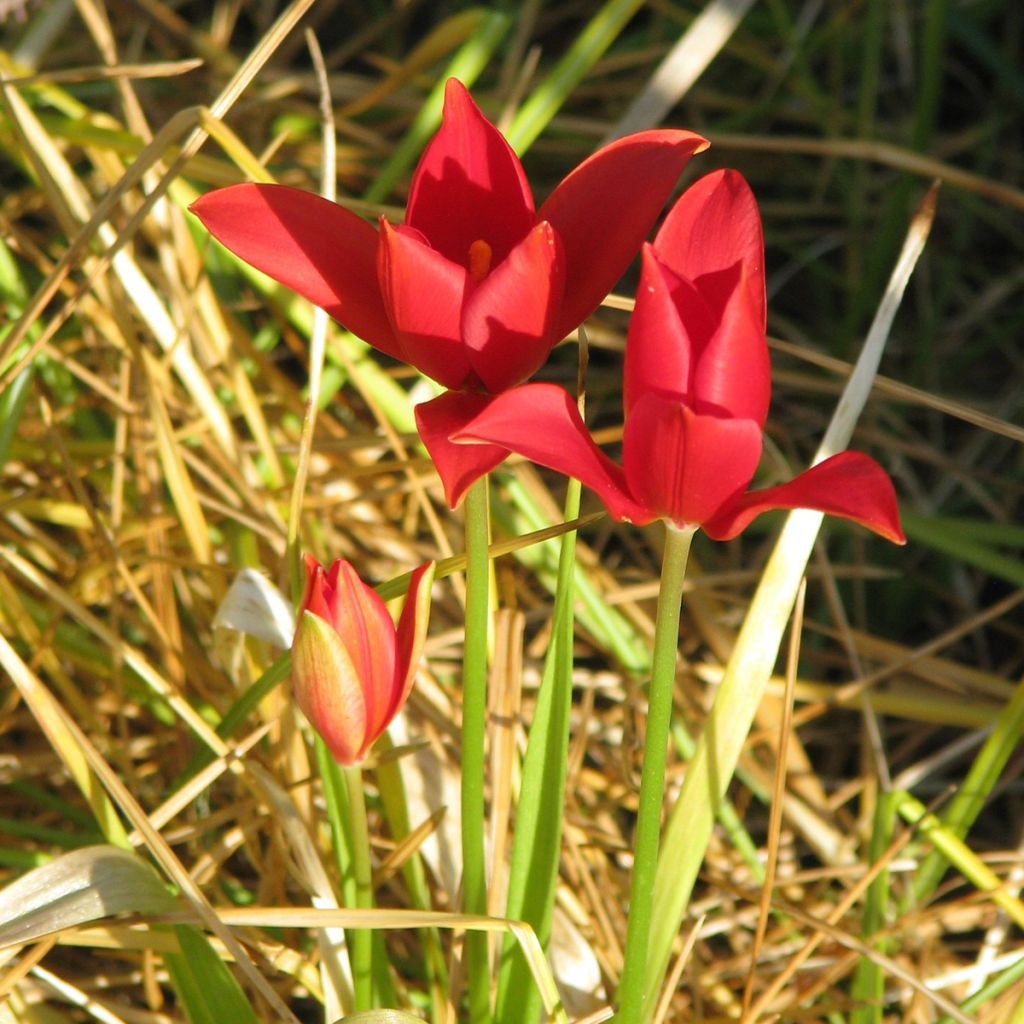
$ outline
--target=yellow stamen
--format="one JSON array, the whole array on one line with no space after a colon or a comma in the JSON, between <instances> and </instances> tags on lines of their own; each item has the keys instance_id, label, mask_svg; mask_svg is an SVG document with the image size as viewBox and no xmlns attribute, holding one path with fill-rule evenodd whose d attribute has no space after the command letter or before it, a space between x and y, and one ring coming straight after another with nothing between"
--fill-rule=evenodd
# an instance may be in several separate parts
<instances>
[{"instance_id":1,"label":"yellow stamen","mask_svg":"<svg viewBox=\"0 0 1024 1024\"><path fill-rule=\"evenodd\" d=\"M492 256L492 247L482 239L477 239L470 244L468 253L469 261L469 272L474 283L479 283L486 277L490 269Z\"/></svg>"}]
</instances>

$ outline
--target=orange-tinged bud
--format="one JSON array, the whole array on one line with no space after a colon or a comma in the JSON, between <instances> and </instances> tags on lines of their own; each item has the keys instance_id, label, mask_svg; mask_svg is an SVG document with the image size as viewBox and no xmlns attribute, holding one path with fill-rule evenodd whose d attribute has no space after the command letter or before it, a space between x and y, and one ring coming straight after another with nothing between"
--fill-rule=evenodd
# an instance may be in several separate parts
<instances>
[{"instance_id":1,"label":"orange-tinged bud","mask_svg":"<svg viewBox=\"0 0 1024 1024\"><path fill-rule=\"evenodd\" d=\"M423 565L412 574L408 595L396 628L381 597L360 579L348 561L336 560L327 571L310 556L306 556L307 586L292 647L292 681L297 703L340 765L350 765L360 762L406 701L415 678L427 628L434 563Z\"/></svg>"}]
</instances>

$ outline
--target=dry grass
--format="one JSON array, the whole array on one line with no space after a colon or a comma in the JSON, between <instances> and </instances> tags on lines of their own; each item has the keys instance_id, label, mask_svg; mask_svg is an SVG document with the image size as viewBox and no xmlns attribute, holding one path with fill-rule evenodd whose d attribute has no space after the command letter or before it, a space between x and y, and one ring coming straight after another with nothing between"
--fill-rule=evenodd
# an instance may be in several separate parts
<instances>
[{"instance_id":1,"label":"dry grass","mask_svg":"<svg viewBox=\"0 0 1024 1024\"><path fill-rule=\"evenodd\" d=\"M288 508L304 413L311 311L230 264L184 210L198 192L251 175L318 189L321 152L317 84L301 30L271 30L271 4L55 3L28 5L29 22L0 26L3 107L0 111L0 642L0 871L8 880L62 852L131 833L215 939L268 1020L275 999L305 1020L318 1017L315 930L339 919L311 914L309 890L335 877L314 765L285 688L274 689L229 737L214 728L278 652L211 625L237 569L253 566L287 589ZM760 4L669 118L716 141L699 171L730 162L747 173L763 204L768 242L776 385L765 470L783 478L813 451L927 177L946 177L936 232L912 287L856 441L892 471L908 517L909 547L899 552L861 534L833 527L811 561L799 657L771 684L730 794L763 861L771 853L771 899L724 830L716 832L683 935L665 1020L770 1020L845 1020L867 1000L850 987L859 963L880 964L878 1020L930 1022L1023 956L1013 901L1021 886L1020 752L1013 753L965 842L1001 885L1000 899L955 872L920 906L908 895L931 840L884 809L888 789L909 789L939 813L965 778L987 728L1008 710L1024 670L1021 440L1021 85L1012 73L1013 8L949 14L945 72L931 68L926 5L897 5L875 50L867 5ZM592 594L611 610L603 621L581 610L560 900L563 934L578 942L576 1017L604 1007L620 972L643 717L640 685L652 628L660 537L597 518L585 528L579 553ZM300 528L305 544L324 556L349 558L374 582L461 551L461 528L412 432L411 405L425 394L421 382L332 327ZM337 127L338 194L360 196L395 149L466 27L440 9L320 2L305 17L326 55ZM11 1020L154 1022L178 1017L161 959L175 933L114 919L20 940L0 953L0 1015ZM491 745L492 827L502 858L551 614L551 563L534 547L494 562L501 607ZM539 196L613 128L690 17L652 3L573 92L525 159ZM685 599L677 712L697 734L778 523L726 545L697 542ZM407 734L435 789L457 772L462 591L457 573L437 586L427 663L407 716ZM583 29L586 6L537 13L528 5L474 92L497 118L528 91L532 67L549 65ZM411 838L389 829L374 791L370 800L381 906L412 910L413 864L426 837L445 826L439 803L411 803ZM562 482L515 462L498 478L497 542L559 521ZM626 303L613 301L592 319L588 417L615 439ZM389 932L400 1005L443 1019L446 994L425 984L422 933ZM1022 1019L1020 981L961 1018L994 1023ZM454 880L435 858L425 874L432 909L455 910ZM889 886L870 926L870 883L884 867ZM559 350L547 375L570 382L576 354ZM355 204L369 215L402 207L401 183L379 203ZM678 757L669 766L673 792L686 766ZM972 118L960 90L981 98ZM443 23L431 50L416 46ZM447 958L459 944L441 932Z\"/></svg>"}]
</instances>

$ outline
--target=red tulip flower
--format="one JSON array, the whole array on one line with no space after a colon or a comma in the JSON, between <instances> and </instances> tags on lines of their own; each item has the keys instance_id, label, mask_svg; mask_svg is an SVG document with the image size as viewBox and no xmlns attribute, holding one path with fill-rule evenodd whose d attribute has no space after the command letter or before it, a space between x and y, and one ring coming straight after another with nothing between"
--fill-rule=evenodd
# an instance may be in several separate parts
<instances>
[{"instance_id":1,"label":"red tulip flower","mask_svg":"<svg viewBox=\"0 0 1024 1024\"><path fill-rule=\"evenodd\" d=\"M450 391L416 408L417 425L454 506L471 483L500 463L508 453L499 447L453 445L447 439L487 406L488 398L524 382L544 364L552 347L591 314L625 270L656 219L690 156L708 146L702 137L686 131L657 130L638 133L611 143L576 167L537 211L519 159L496 128L481 114L461 82L447 82L442 126L424 153L413 176L405 223L394 227L381 218L379 232L350 211L313 194L282 186L247 184L217 190L200 198L191 208L219 241L248 263L301 294L381 352L412 365Z\"/></svg>"},{"instance_id":2,"label":"red tulip flower","mask_svg":"<svg viewBox=\"0 0 1024 1024\"><path fill-rule=\"evenodd\" d=\"M454 439L480 441L501 446L575 478L596 491L614 518L643 524L662 517L681 529L699 527L716 540L736 537L758 514L771 509L810 508L855 521L895 542L904 543L892 483L880 466L864 454L847 451L831 457L785 484L758 491L747 490L760 460L763 430L770 399L770 367L765 333L766 315L763 237L757 205L743 177L735 171L718 171L698 180L677 202L651 245L645 245L636 305L628 332L625 360L623 462L621 469L596 447L582 422L574 400L562 389L548 384L529 384L498 397Z\"/></svg>"},{"instance_id":3,"label":"red tulip flower","mask_svg":"<svg viewBox=\"0 0 1024 1024\"><path fill-rule=\"evenodd\" d=\"M327 572L312 556L306 555L307 584L292 648L292 683L298 705L341 766L361 762L376 739L384 732L410 695L426 635L434 564L429 562L414 571L396 630L384 601L360 579L348 561L336 560Z\"/></svg>"}]
</instances>

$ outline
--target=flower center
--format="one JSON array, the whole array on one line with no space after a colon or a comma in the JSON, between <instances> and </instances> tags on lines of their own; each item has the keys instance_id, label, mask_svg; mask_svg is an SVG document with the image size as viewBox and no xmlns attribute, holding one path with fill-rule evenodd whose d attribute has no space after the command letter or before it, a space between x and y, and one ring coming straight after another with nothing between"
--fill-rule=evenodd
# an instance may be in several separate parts
<instances>
[{"instance_id":1,"label":"flower center","mask_svg":"<svg viewBox=\"0 0 1024 1024\"><path fill-rule=\"evenodd\" d=\"M491 267L492 249L488 243L481 239L477 239L470 244L468 252L469 264L469 273L474 283L480 283L487 275Z\"/></svg>"}]
</instances>

